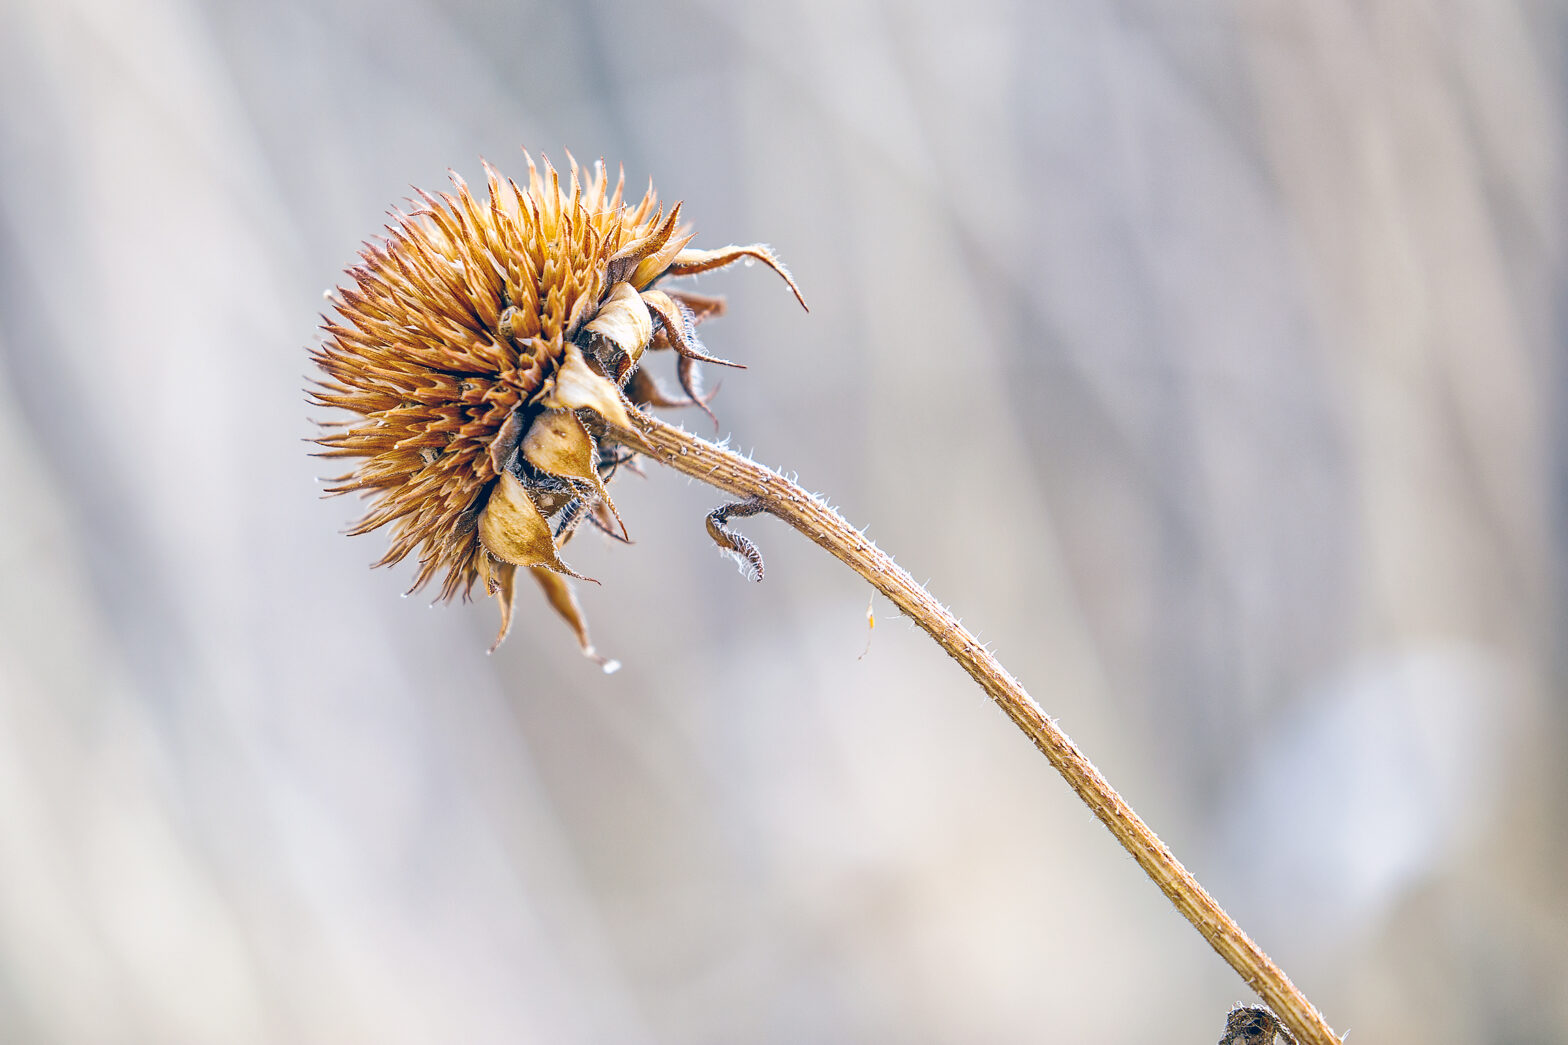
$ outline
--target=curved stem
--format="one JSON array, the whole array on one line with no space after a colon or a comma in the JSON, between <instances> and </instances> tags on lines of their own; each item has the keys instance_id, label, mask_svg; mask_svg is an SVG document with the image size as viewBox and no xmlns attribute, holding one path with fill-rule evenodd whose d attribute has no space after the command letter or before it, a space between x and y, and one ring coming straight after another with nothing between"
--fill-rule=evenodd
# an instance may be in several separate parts
<instances>
[{"instance_id":1,"label":"curved stem","mask_svg":"<svg viewBox=\"0 0 1568 1045\"><path fill-rule=\"evenodd\" d=\"M1304 1044L1339 1045L1340 1041L1314 1006L1187 871L1170 850L1023 689L959 621L907 573L827 505L772 470L636 410L628 411L633 428L613 427L614 439L668 466L737 497L752 500L855 570L924 630L963 667L1037 747L1169 899Z\"/></svg>"}]
</instances>

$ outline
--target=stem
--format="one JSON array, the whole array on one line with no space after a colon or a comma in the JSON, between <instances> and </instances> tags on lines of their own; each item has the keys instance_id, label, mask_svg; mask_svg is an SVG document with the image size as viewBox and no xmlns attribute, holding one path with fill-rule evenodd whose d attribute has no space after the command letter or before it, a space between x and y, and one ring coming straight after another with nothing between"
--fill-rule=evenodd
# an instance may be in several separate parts
<instances>
[{"instance_id":1,"label":"stem","mask_svg":"<svg viewBox=\"0 0 1568 1045\"><path fill-rule=\"evenodd\" d=\"M935 598L843 518L804 489L762 465L633 409L627 411L634 428L613 427L614 439L677 470L735 496L746 499L785 522L859 573L929 635L958 662L1030 739L1176 907L1273 1010L1304 1045L1340 1045L1340 1041L1314 1006L1208 893L1063 732L1044 713L1023 688Z\"/></svg>"}]
</instances>

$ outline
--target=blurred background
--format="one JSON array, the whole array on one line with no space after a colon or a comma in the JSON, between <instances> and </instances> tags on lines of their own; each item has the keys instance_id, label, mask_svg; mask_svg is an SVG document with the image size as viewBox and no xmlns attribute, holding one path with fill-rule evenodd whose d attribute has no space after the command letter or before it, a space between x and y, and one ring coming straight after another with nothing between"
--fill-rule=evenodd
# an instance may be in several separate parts
<instances>
[{"instance_id":1,"label":"blurred background","mask_svg":"<svg viewBox=\"0 0 1568 1045\"><path fill-rule=\"evenodd\" d=\"M751 369L720 374L723 433L827 496L966 620L1352 1042L1568 1042L1568 712L1564 699L1564 129L1568 7L1544 0L1247 2L679 3L0 1L0 1038L8 1042L1213 1042L1245 989L961 671L907 624L846 569L771 519L744 522L768 558L767 582L750 586L715 552L700 523L720 496L669 472L615 484L634 547L581 538L570 548L598 645L626 667L601 676L529 589L507 645L488 658L495 608L400 599L412 569L368 570L386 538L341 536L360 506L321 498L303 392L325 292L411 187L522 167L521 149L605 159L686 204L702 245L770 241L805 287L810 315L761 267L704 277L697 289L731 298L707 345Z\"/></svg>"}]
</instances>

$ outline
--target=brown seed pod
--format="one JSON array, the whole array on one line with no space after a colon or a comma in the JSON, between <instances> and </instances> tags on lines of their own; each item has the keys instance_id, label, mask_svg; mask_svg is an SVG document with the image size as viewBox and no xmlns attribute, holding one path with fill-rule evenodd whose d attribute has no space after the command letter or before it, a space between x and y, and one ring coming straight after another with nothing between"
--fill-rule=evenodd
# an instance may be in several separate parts
<instances>
[{"instance_id":1,"label":"brown seed pod","mask_svg":"<svg viewBox=\"0 0 1568 1045\"><path fill-rule=\"evenodd\" d=\"M696 404L695 361L724 362L702 352L695 324L724 310L721 300L653 288L664 277L694 274L753 257L774 268L800 297L786 270L760 245L693 250L677 204L666 214L651 187L636 205L622 200L624 177L611 192L603 162L584 172L572 160L566 185L546 160L542 173L529 158L526 188L486 167L488 199L477 198L454 173L455 193L420 193L411 212L393 211L388 235L365 246L344 287L329 296L338 317L323 319L323 342L312 354L322 373L310 395L315 403L348 412L347 421L324 423L321 456L352 459L353 470L331 481L329 493L361 492L372 503L350 534L391 526L391 545L377 565L393 564L415 553L419 564L411 592L441 577L438 600L469 596L476 581L501 602L501 642L510 623L515 570L529 567L588 655L595 656L559 550L580 517L620 522L604 482L627 457L623 448L608 446L606 422L626 423L623 391L650 348L671 347L680 357L679 378ZM646 377L637 390L657 387Z\"/></svg>"}]
</instances>

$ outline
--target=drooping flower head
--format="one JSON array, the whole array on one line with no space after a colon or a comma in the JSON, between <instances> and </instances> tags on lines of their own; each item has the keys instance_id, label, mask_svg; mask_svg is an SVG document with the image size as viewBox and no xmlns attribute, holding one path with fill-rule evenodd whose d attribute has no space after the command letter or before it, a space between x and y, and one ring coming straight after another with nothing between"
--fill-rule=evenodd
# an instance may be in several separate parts
<instances>
[{"instance_id":1,"label":"drooping flower head","mask_svg":"<svg viewBox=\"0 0 1568 1045\"><path fill-rule=\"evenodd\" d=\"M350 420L323 423L322 456L353 459L356 466L328 487L329 493L361 492L372 505L350 534L390 527L391 545L377 566L418 556L415 591L440 578L439 599L469 595L477 582L501 602L501 642L510 626L516 570L528 568L590 656L594 654L559 549L584 520L623 540L626 533L604 484L632 455L613 441L613 424L627 424L623 395L640 406L708 406L699 391L698 360L731 365L702 352L696 324L723 312L723 300L660 286L661 280L718 269L748 256L765 262L798 288L765 246L694 250L677 204L665 213L651 187L635 205L622 200L624 178L610 191L603 162L584 173L572 160L566 185L547 160L542 173L529 158L526 189L487 166L488 198L478 199L454 173L455 194L425 192L409 212L394 211L387 235L365 245L346 285L328 296L339 317L324 319L324 340L312 355L323 373L311 395L316 403L349 412ZM672 348L686 399L671 399L641 366L646 350Z\"/></svg>"}]
</instances>

